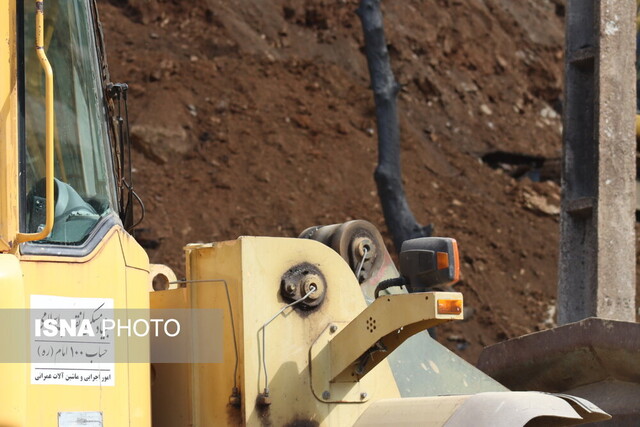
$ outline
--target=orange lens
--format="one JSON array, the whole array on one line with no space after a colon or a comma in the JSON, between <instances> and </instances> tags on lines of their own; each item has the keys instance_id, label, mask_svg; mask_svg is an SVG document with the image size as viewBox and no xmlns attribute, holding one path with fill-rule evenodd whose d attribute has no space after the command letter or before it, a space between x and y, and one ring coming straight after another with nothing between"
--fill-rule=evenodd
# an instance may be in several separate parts
<instances>
[{"instance_id":1,"label":"orange lens","mask_svg":"<svg viewBox=\"0 0 640 427\"><path fill-rule=\"evenodd\" d=\"M462 313L462 299L438 299L437 302L437 310L438 314L447 314L456 315Z\"/></svg>"},{"instance_id":2,"label":"orange lens","mask_svg":"<svg viewBox=\"0 0 640 427\"><path fill-rule=\"evenodd\" d=\"M449 257L448 253L444 252L437 252L437 268L438 270L445 269L449 267Z\"/></svg>"},{"instance_id":3,"label":"orange lens","mask_svg":"<svg viewBox=\"0 0 640 427\"><path fill-rule=\"evenodd\" d=\"M460 270L459 255L457 241L453 239L453 253L455 269L453 282L455 283L455 282L459 281L460 277Z\"/></svg>"}]
</instances>

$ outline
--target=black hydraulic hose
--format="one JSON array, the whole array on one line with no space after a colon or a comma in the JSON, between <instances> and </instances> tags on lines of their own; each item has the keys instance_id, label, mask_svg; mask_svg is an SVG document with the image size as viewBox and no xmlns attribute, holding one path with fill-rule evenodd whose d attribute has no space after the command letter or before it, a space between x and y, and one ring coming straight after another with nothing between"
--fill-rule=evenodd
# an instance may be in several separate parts
<instances>
[{"instance_id":1,"label":"black hydraulic hose","mask_svg":"<svg viewBox=\"0 0 640 427\"><path fill-rule=\"evenodd\" d=\"M402 277L398 277L396 278L388 279L380 282L376 287L374 295L376 299L379 297L380 292L387 289L391 287L401 287L406 285L406 280Z\"/></svg>"}]
</instances>

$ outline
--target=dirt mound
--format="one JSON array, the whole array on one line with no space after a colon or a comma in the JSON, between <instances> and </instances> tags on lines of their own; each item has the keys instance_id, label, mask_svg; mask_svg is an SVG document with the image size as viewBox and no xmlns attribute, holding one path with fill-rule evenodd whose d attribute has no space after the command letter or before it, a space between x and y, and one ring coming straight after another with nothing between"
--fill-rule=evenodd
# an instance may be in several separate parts
<instances>
[{"instance_id":1,"label":"dirt mound","mask_svg":"<svg viewBox=\"0 0 640 427\"><path fill-rule=\"evenodd\" d=\"M372 174L377 161L374 113L355 0L259 0L174 2L157 0L138 10L121 2L100 2L112 80L129 82L132 91L129 103L134 143L135 182L148 210L140 237L146 241L152 261L165 263L183 272L182 246L188 242L229 240L241 235L295 236L309 225L343 222L353 218L366 219L386 231ZM559 158L561 142L561 121L557 111L562 83L563 1L510 1L405 0L382 5L395 75L403 86L399 99L402 128L403 172L408 199L421 224L434 223L437 235L456 237L461 247L463 281L456 287L465 294L470 320L442 328L438 339L473 363L483 346L551 326L555 308L559 191L555 181L536 182L535 166L525 164L525 173L515 174L507 162L484 163L481 158L491 152L519 153L539 159Z\"/></svg>"}]
</instances>

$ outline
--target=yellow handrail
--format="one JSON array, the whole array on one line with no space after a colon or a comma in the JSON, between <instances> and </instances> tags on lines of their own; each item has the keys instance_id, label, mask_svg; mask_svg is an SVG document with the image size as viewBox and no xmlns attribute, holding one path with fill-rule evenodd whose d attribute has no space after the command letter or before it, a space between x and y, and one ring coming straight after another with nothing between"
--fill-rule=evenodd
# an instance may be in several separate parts
<instances>
[{"instance_id":1,"label":"yellow handrail","mask_svg":"<svg viewBox=\"0 0 640 427\"><path fill-rule=\"evenodd\" d=\"M46 220L44 228L40 231L36 233L18 233L16 237L17 243L39 240L46 238L53 229L54 221L54 108L53 73L51 66L44 51L44 1L36 1L36 52L45 75L45 161L46 165L45 170L46 196Z\"/></svg>"}]
</instances>

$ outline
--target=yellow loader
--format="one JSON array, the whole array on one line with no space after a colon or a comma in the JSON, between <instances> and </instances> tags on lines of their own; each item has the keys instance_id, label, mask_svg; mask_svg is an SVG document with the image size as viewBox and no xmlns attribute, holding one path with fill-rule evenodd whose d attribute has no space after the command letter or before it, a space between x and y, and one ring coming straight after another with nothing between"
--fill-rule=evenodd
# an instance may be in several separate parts
<instances>
[{"instance_id":1,"label":"yellow loader","mask_svg":"<svg viewBox=\"0 0 640 427\"><path fill-rule=\"evenodd\" d=\"M432 291L434 286L458 280L458 249L454 239L430 238L404 242L397 271L376 229L367 222L357 221L305 230L299 238L240 237L236 241L187 245L185 279L180 281L168 267L150 264L147 255L130 234L137 197L131 185L126 123L126 86L110 83L95 0L49 0L44 1L3 0L0 10L0 315L3 323L0 334L0 425L45 427L90 426L175 426L260 425L291 426L344 425L514 426L544 421L545 425L567 425L608 419L608 415L584 399L534 392L511 392L433 341L424 330L462 317L462 294ZM110 341L107 320L122 315L148 325L156 310L173 310L188 313L190 334L185 340L157 348L145 332ZM195 313L211 310L220 315L216 324L201 324ZM212 341L219 357L215 361L195 356ZM176 349L186 358L165 359L166 353Z\"/></svg>"}]
</instances>

